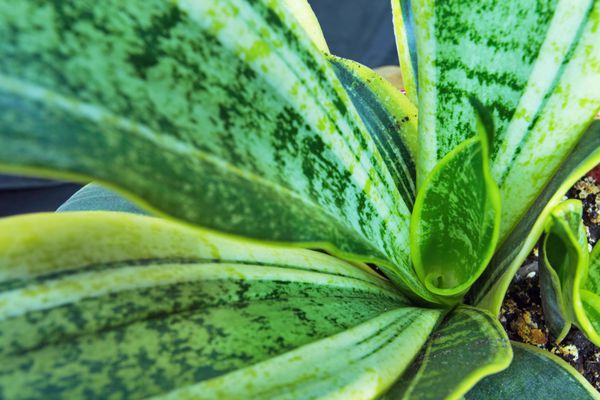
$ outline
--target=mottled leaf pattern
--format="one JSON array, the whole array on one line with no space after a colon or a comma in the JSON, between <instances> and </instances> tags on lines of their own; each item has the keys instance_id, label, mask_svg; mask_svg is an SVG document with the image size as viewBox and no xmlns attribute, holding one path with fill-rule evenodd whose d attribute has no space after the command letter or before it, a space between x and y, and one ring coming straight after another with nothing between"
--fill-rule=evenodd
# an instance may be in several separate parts
<instances>
[{"instance_id":1,"label":"mottled leaf pattern","mask_svg":"<svg viewBox=\"0 0 600 400\"><path fill-rule=\"evenodd\" d=\"M600 162L600 122L595 121L590 127L559 169L515 228L498 248L488 266L481 276L470 290L465 300L470 304L485 308L495 315L499 313L502 302L507 289L515 273L537 242L544 228L545 221L554 207L561 202L565 193L577 180Z\"/></svg>"},{"instance_id":2,"label":"mottled leaf pattern","mask_svg":"<svg viewBox=\"0 0 600 400\"><path fill-rule=\"evenodd\" d=\"M405 291L435 302L415 277L409 263L407 247L409 211L369 134L327 60L283 3L271 1L179 1L147 0L97 2L28 0L14 4L0 3L0 34L3 38L0 61L0 161L4 170L81 180L95 179L117 188L150 210L190 223L246 237L323 248L343 258L376 262Z\"/></svg>"},{"instance_id":3,"label":"mottled leaf pattern","mask_svg":"<svg viewBox=\"0 0 600 400\"><path fill-rule=\"evenodd\" d=\"M573 1L566 0L486 1L455 1L413 0L402 6L402 10L411 7L417 56L412 59L418 70L419 137L418 182L422 183L428 174L445 155L473 134L475 117L468 100L470 96L475 96L491 109L497 132L491 151L493 176L499 185L503 204L500 238L505 238L538 195L581 136L600 106L600 2L595 0Z\"/></svg>"},{"instance_id":4,"label":"mottled leaf pattern","mask_svg":"<svg viewBox=\"0 0 600 400\"><path fill-rule=\"evenodd\" d=\"M499 372L509 366L512 356L510 343L502 327L495 318L483 311L469 307L462 306L450 312L446 318L434 331L425 348L416 361L409 369L394 385L382 400L416 400L459 399L483 377Z\"/></svg>"},{"instance_id":5,"label":"mottled leaf pattern","mask_svg":"<svg viewBox=\"0 0 600 400\"><path fill-rule=\"evenodd\" d=\"M298 367L301 374L294 377L296 394L311 393L316 395L353 390L358 382L374 384L360 387L365 399L384 390L403 371L425 341L442 312L407 307L404 299L382 278L322 253L253 244L176 225L156 218L111 212L74 212L8 218L0 222L0 384L2 398L145 397L180 390L195 391L200 384L205 397L216 398L210 390L240 390L251 393L238 376L253 376L256 391L261 385L255 378L262 370L281 371L281 376L262 380L272 389L279 385L292 394L291 370L268 367L282 358L290 369L300 353L304 361ZM338 374L336 368L346 367L354 362L354 369ZM325 371L333 375L328 385L322 382ZM321 369L320 359L330 361L330 368ZM232 380L241 386L221 384Z\"/></svg>"},{"instance_id":6,"label":"mottled leaf pattern","mask_svg":"<svg viewBox=\"0 0 600 400\"><path fill-rule=\"evenodd\" d=\"M533 346L512 341L514 357L511 365L502 372L485 378L464 396L466 400L501 400L524 399L538 400L561 399L600 399L600 395L574 368L558 357L546 351L541 350Z\"/></svg>"},{"instance_id":7,"label":"mottled leaf pattern","mask_svg":"<svg viewBox=\"0 0 600 400\"><path fill-rule=\"evenodd\" d=\"M369 132L396 184L397 189L400 193L405 203L412 209L416 195L416 175L415 162L417 151L417 110L406 97L387 81L367 67L352 61L332 56L330 60L338 77L345 88Z\"/></svg>"},{"instance_id":8,"label":"mottled leaf pattern","mask_svg":"<svg viewBox=\"0 0 600 400\"><path fill-rule=\"evenodd\" d=\"M493 127L484 125L483 118L478 125L478 134L454 149L440 162L420 188L412 215L410 237L411 255L417 274L431 292L448 296L462 296L483 271L493 254L498 236L500 212L500 203L498 189L489 171L488 133Z\"/></svg>"}]
</instances>

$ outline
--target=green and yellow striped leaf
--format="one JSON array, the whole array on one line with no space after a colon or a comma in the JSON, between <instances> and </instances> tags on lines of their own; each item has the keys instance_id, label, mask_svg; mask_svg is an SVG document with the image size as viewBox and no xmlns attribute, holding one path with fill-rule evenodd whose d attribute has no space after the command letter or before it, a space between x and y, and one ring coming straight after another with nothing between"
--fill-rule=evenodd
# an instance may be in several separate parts
<instances>
[{"instance_id":1,"label":"green and yellow striped leaf","mask_svg":"<svg viewBox=\"0 0 600 400\"><path fill-rule=\"evenodd\" d=\"M578 200L566 200L553 209L546 224L545 235L540 248L540 284L542 304L546 323L552 335L558 343L567 335L572 322L582 326L583 332L589 331L587 318L583 315L581 290L586 280L589 260L587 236L582 220L583 216L582 203Z\"/></svg>"},{"instance_id":2,"label":"green and yellow striped leaf","mask_svg":"<svg viewBox=\"0 0 600 400\"><path fill-rule=\"evenodd\" d=\"M402 77L406 94L414 105L418 105L417 64L417 60L414 19L412 11L411 0L392 0L391 4L392 8L394 29Z\"/></svg>"},{"instance_id":3,"label":"green and yellow striped leaf","mask_svg":"<svg viewBox=\"0 0 600 400\"><path fill-rule=\"evenodd\" d=\"M412 210L416 195L416 171L415 162L417 151L417 109L400 91L374 71L365 66L353 61L331 56L330 60L338 77L343 84L372 138L395 182L405 204Z\"/></svg>"},{"instance_id":4,"label":"green and yellow striped leaf","mask_svg":"<svg viewBox=\"0 0 600 400\"><path fill-rule=\"evenodd\" d=\"M461 306L451 312L441 324L434 331L425 349L416 361L383 398L392 400L414 400L459 399L482 378L501 371L508 367L512 358L511 346L504 330L497 320L489 314L476 308Z\"/></svg>"},{"instance_id":5,"label":"green and yellow striped leaf","mask_svg":"<svg viewBox=\"0 0 600 400\"><path fill-rule=\"evenodd\" d=\"M311 251L253 244L170 223L156 218L122 213L100 212L73 212L16 217L0 220L0 395L5 398L144 397L165 395L177 398L259 398L340 397L371 398L387 389L415 357L443 312L409 307L386 280L327 255Z\"/></svg>"},{"instance_id":6,"label":"green and yellow striped leaf","mask_svg":"<svg viewBox=\"0 0 600 400\"><path fill-rule=\"evenodd\" d=\"M509 285L515 273L537 242L544 229L545 223L553 208L562 201L564 195L577 180L600 162L600 121L594 121L579 142L523 217L512 232L499 246L489 264L481 276L471 288L465 300L470 304L487 309L495 315L499 313L502 302Z\"/></svg>"},{"instance_id":7,"label":"green and yellow striped leaf","mask_svg":"<svg viewBox=\"0 0 600 400\"><path fill-rule=\"evenodd\" d=\"M545 318L550 331L558 343L565 337L573 322L595 345L600 345L600 303L599 268L600 262L598 261L599 245L589 256L586 230L582 222L583 214L582 203L578 200L567 200L554 208L546 225L546 233L540 250L540 286Z\"/></svg>"},{"instance_id":8,"label":"green and yellow striped leaf","mask_svg":"<svg viewBox=\"0 0 600 400\"><path fill-rule=\"evenodd\" d=\"M600 399L600 395L589 382L571 366L557 356L533 346L516 342L512 342L514 358L511 364L507 369L497 374L485 378L479 383L464 397L468 400L502 400L525 399L535 400L592 399Z\"/></svg>"},{"instance_id":9,"label":"green and yellow striped leaf","mask_svg":"<svg viewBox=\"0 0 600 400\"><path fill-rule=\"evenodd\" d=\"M462 296L483 271L492 257L498 239L500 211L500 201L497 187L490 173L488 141L492 134L492 127L484 125L486 121L483 116L477 126L478 134L467 140L447 154L423 183L419 191L412 215L410 233L411 256L417 274L426 287L433 293L446 296Z\"/></svg>"},{"instance_id":10,"label":"green and yellow striped leaf","mask_svg":"<svg viewBox=\"0 0 600 400\"><path fill-rule=\"evenodd\" d=\"M496 129L496 137L491 149L492 173L500 189L503 206L500 239L506 238L574 147L600 106L600 2L596 0L459 1L403 0L400 8L406 25L404 36L414 38L416 55L410 54L411 65L418 71L419 151L417 166L417 178L420 185L441 159L474 133L475 116L468 100L473 95L491 110ZM398 47L411 49L410 40Z\"/></svg>"},{"instance_id":11,"label":"green and yellow striped leaf","mask_svg":"<svg viewBox=\"0 0 600 400\"><path fill-rule=\"evenodd\" d=\"M408 257L409 206L405 204L381 155L329 63L308 33L310 23L304 22L284 2L233 0L192 1L143 0L98 2L31 0L0 4L0 132L0 170L84 181L93 179L119 190L149 210L192 224L254 239L322 248L345 259L377 262L390 278L406 292L436 302L414 275Z\"/></svg>"}]
</instances>

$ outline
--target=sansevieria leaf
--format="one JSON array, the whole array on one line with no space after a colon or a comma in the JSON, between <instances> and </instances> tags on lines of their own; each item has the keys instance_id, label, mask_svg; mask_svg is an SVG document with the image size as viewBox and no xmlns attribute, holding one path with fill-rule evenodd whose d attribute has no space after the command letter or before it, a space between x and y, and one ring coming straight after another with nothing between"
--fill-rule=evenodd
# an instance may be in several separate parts
<instances>
[{"instance_id":1,"label":"sansevieria leaf","mask_svg":"<svg viewBox=\"0 0 600 400\"><path fill-rule=\"evenodd\" d=\"M120 396L144 397L168 394L178 398L186 394L200 398L297 397L351 396L366 399L381 393L397 379L423 345L443 312L409 307L384 279L322 253L251 244L184 227L151 217L105 212L74 212L9 218L0 222L0 382L3 398L59 398Z\"/></svg>"},{"instance_id":2,"label":"sansevieria leaf","mask_svg":"<svg viewBox=\"0 0 600 400\"><path fill-rule=\"evenodd\" d=\"M392 0L393 23L402 77L406 94L415 106L418 105L417 58L414 29L415 31L414 19L410 0L404 1Z\"/></svg>"},{"instance_id":3,"label":"sansevieria leaf","mask_svg":"<svg viewBox=\"0 0 600 400\"><path fill-rule=\"evenodd\" d=\"M498 400L521 399L541 400L554 399L600 399L600 395L588 381L566 362L549 352L541 350L536 347L512 341L514 357L511 364L507 369L499 373L485 378L466 394L465 399L470 400Z\"/></svg>"},{"instance_id":4,"label":"sansevieria leaf","mask_svg":"<svg viewBox=\"0 0 600 400\"><path fill-rule=\"evenodd\" d=\"M395 182L398 190L402 196L404 203L412 209L416 195L416 170L415 163L417 151L417 109L399 90L372 70L365 66L353 61L331 56L330 60L338 77L343 84L372 138Z\"/></svg>"},{"instance_id":5,"label":"sansevieria leaf","mask_svg":"<svg viewBox=\"0 0 600 400\"><path fill-rule=\"evenodd\" d=\"M540 285L545 318L550 331L558 342L566 336L573 322L596 345L600 345L600 291L598 265L598 245L589 256L586 232L582 219L583 215L581 200L567 200L555 207L552 211L546 225L546 233L540 250Z\"/></svg>"},{"instance_id":6,"label":"sansevieria leaf","mask_svg":"<svg viewBox=\"0 0 600 400\"><path fill-rule=\"evenodd\" d=\"M480 277L470 290L466 298L467 303L488 309L496 316L499 312L504 296L515 272L519 268L538 240L543 231L547 219L554 207L561 202L565 193L577 180L600 162L600 121L594 121L575 148L570 154L511 233L498 248L488 266Z\"/></svg>"},{"instance_id":7,"label":"sansevieria leaf","mask_svg":"<svg viewBox=\"0 0 600 400\"><path fill-rule=\"evenodd\" d=\"M423 183L419 191L412 216L410 238L412 258L416 272L427 288L434 293L450 296L460 296L465 292L484 270L492 256L498 238L500 211L500 201L497 187L491 176L489 168L489 142L493 135L493 128L484 116L484 109L477 125L478 134L467 140L447 154Z\"/></svg>"},{"instance_id":8,"label":"sansevieria leaf","mask_svg":"<svg viewBox=\"0 0 600 400\"><path fill-rule=\"evenodd\" d=\"M284 3L264 0L175 1L41 2L32 0L0 4L0 141L0 164L5 171L86 181L93 179L119 190L149 210L193 224L255 239L323 248L346 259L376 262L401 289L430 301L437 301L414 276L407 252L409 210L375 144L327 60L306 31L310 31Z\"/></svg>"},{"instance_id":9,"label":"sansevieria leaf","mask_svg":"<svg viewBox=\"0 0 600 400\"><path fill-rule=\"evenodd\" d=\"M496 138L490 149L492 173L499 186L503 205L500 238L504 239L549 181L552 171L556 171L577 142L600 107L600 3L596 0L573 1L569 0L485 1L394 0L397 12L401 12L405 27L400 46L401 62L410 63L417 72L419 119L419 152L417 166L418 183L422 183L443 157L473 134L475 117L468 98L475 95L491 111L496 129Z\"/></svg>"},{"instance_id":10,"label":"sansevieria leaf","mask_svg":"<svg viewBox=\"0 0 600 400\"><path fill-rule=\"evenodd\" d=\"M475 308L460 306L451 312L441 324L436 328L419 358L383 398L393 400L459 399L482 378L505 369L511 363L512 355L510 343L501 325L492 315Z\"/></svg>"}]
</instances>

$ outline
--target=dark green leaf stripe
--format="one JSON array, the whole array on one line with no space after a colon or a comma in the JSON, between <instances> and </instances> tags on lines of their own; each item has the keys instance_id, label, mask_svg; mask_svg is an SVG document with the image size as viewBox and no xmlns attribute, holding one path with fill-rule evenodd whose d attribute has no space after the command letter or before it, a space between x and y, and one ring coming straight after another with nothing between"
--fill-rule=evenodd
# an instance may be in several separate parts
<instances>
[{"instance_id":1,"label":"dark green leaf stripe","mask_svg":"<svg viewBox=\"0 0 600 400\"><path fill-rule=\"evenodd\" d=\"M598 27L600 19L600 2L593 0L574 2L565 0L491 1L450 1L416 0L411 2L415 23L415 31L418 59L419 103L419 136L418 183L422 182L440 159L472 134L476 120L467 98L475 96L491 109L497 133L492 149L492 172L500 188L503 206L500 238L505 238L548 182L548 171L556 171L566 156L572 149L599 108L600 84L600 46Z\"/></svg>"},{"instance_id":2,"label":"dark green leaf stripe","mask_svg":"<svg viewBox=\"0 0 600 400\"><path fill-rule=\"evenodd\" d=\"M279 2L231 0L194 2L190 1L70 2L50 3L32 0L0 5L0 34L3 38L0 61L0 160L3 170L81 180L93 178L117 188L147 208L190 223L256 239L325 248L345 258L379 262L387 274L404 290L434 301L415 278L408 261L407 245L409 213L383 160L331 67L289 10Z\"/></svg>"},{"instance_id":3,"label":"dark green leaf stripe","mask_svg":"<svg viewBox=\"0 0 600 400\"><path fill-rule=\"evenodd\" d=\"M0 266L2 287L0 291L0 392L1 398L148 397L205 384L213 388L231 375L269 363L293 353L294 349L311 344L321 348L318 354L347 366L348 360L358 360L357 368L326 388L332 391L350 390L356 379L366 383L381 375L387 386L401 373L425 341L441 312L408 308L381 278L321 253L251 244L183 227L156 218L108 212L73 213L42 214L6 219L0 222ZM319 363L304 364L301 389L322 390ZM254 376L255 385L288 385L285 377L260 381ZM333 357L331 345L319 345L321 338L346 351ZM373 396L386 388L374 385L362 389ZM404 352L399 363L399 350Z\"/></svg>"},{"instance_id":4,"label":"dark green leaf stripe","mask_svg":"<svg viewBox=\"0 0 600 400\"><path fill-rule=\"evenodd\" d=\"M509 284L516 271L528 255L542 233L546 219L552 210L562 199L567 190L583 175L600 162L600 121L595 121L588 129L574 149L564 162L515 228L498 248L487 268L469 291L466 300L469 304L476 305L487 309L495 315L500 311L501 304Z\"/></svg>"},{"instance_id":5,"label":"dark green leaf stripe","mask_svg":"<svg viewBox=\"0 0 600 400\"><path fill-rule=\"evenodd\" d=\"M513 360L509 367L502 372L485 378L478 384L464 397L468 400L502 400L525 399L537 400L590 399L600 399L600 395L574 368L558 357L546 351L541 350L533 346L512 342L514 355Z\"/></svg>"},{"instance_id":6,"label":"dark green leaf stripe","mask_svg":"<svg viewBox=\"0 0 600 400\"><path fill-rule=\"evenodd\" d=\"M332 56L330 60L338 77L348 93L352 101L374 141L388 168L405 203L412 209L416 195L416 171L414 162L417 151L417 109L398 90L375 72L360 64L352 61Z\"/></svg>"},{"instance_id":7,"label":"dark green leaf stripe","mask_svg":"<svg viewBox=\"0 0 600 400\"><path fill-rule=\"evenodd\" d=\"M451 151L435 168L419 190L411 221L410 241L411 255L417 274L428 289L437 294L451 296L462 296L483 271L493 255L499 233L500 203L498 189L490 173L488 157L489 153L487 128L482 121L478 125L478 135L469 139Z\"/></svg>"},{"instance_id":8,"label":"dark green leaf stripe","mask_svg":"<svg viewBox=\"0 0 600 400\"><path fill-rule=\"evenodd\" d=\"M500 323L488 313L474 308L462 306L451 312L441 324L433 332L426 347L417 360L382 399L409 400L459 399L483 377L496 373L508 367L512 358L511 345Z\"/></svg>"}]
</instances>

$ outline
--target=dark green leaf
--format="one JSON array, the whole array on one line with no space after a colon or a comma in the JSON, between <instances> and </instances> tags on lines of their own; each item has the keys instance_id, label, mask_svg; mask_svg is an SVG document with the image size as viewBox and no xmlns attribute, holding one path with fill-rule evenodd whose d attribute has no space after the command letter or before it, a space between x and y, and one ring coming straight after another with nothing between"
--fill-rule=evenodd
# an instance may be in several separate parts
<instances>
[{"instance_id":1,"label":"dark green leaf","mask_svg":"<svg viewBox=\"0 0 600 400\"><path fill-rule=\"evenodd\" d=\"M526 399L531 400L600 399L598 392L573 368L560 358L548 352L529 345L513 342L513 360L510 366L502 372L485 378L479 383L464 397L468 400L505 400Z\"/></svg>"}]
</instances>

